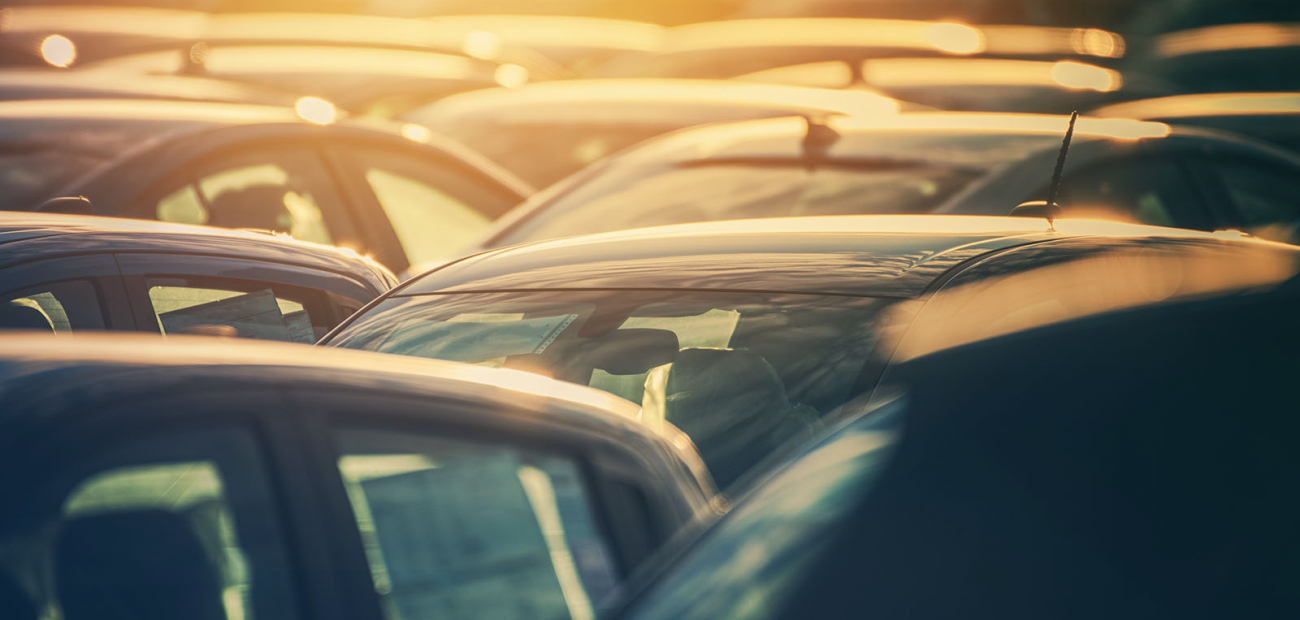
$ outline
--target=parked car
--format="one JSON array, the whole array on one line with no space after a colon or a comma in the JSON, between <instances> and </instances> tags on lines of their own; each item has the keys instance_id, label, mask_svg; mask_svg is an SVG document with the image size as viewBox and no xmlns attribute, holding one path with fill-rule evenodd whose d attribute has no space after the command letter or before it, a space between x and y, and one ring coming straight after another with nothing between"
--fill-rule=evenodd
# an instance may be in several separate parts
<instances>
[{"instance_id":1,"label":"parked car","mask_svg":"<svg viewBox=\"0 0 1300 620\"><path fill-rule=\"evenodd\" d=\"M306 99L294 108L187 102L123 100L65 100L0 102L0 209L35 209L52 197L86 196L95 214L188 223L282 231L308 241L352 247L396 270L454 252L531 191L529 186L470 150L414 125L403 127L336 120L336 112L327 101Z\"/></svg>"},{"instance_id":2,"label":"parked car","mask_svg":"<svg viewBox=\"0 0 1300 620\"><path fill-rule=\"evenodd\" d=\"M520 373L269 343L230 343L211 338L162 341L120 336L8 337L0 341L0 388L6 396L0 426L3 492L23 499L0 515L0 594L6 620L33 620L55 614L63 618L425 618L473 611L473 617L592 618L592 608L680 526L711 510L708 482L695 456L669 433L656 433L628 419L636 409L602 394Z\"/></svg>"},{"instance_id":3,"label":"parked car","mask_svg":"<svg viewBox=\"0 0 1300 620\"><path fill-rule=\"evenodd\" d=\"M823 126L800 119L776 119L690 129L641 145L539 193L496 223L481 245L491 247L564 236L686 222L803 215L918 213L1001 215L1022 202L1045 198L1068 123L1066 117L1004 114L917 113L877 119L829 119ZM1260 143L1200 130L1132 120L1080 118L1065 167L1059 202L1076 214L1203 230L1238 229L1281 240L1295 239L1300 210L1300 158Z\"/></svg>"},{"instance_id":4,"label":"parked car","mask_svg":"<svg viewBox=\"0 0 1300 620\"><path fill-rule=\"evenodd\" d=\"M60 47L73 52L66 63L61 62L54 66L68 66L81 62L101 59L129 51L143 45L166 44L191 44L197 39L207 18L204 13L187 9L138 6L77 6L43 3L39 4L21 4L5 7L5 27L0 37L8 46L39 51L50 37L59 37ZM0 61L4 65L31 65L6 54ZM55 64L46 60L41 64Z\"/></svg>"},{"instance_id":5,"label":"parked car","mask_svg":"<svg viewBox=\"0 0 1300 620\"><path fill-rule=\"evenodd\" d=\"M662 45L664 27L646 22L583 16L511 14L473 14L469 15L437 15L428 19L437 40L448 46L454 42L477 55L493 58L508 57L511 50L532 50L577 76L619 54L654 51Z\"/></svg>"},{"instance_id":6,"label":"parked car","mask_svg":"<svg viewBox=\"0 0 1300 620\"><path fill-rule=\"evenodd\" d=\"M74 70L60 71L21 69L0 70L0 101L64 99L146 99L240 103L286 106L293 106L302 95L276 88L260 87L195 75L127 75L113 71Z\"/></svg>"},{"instance_id":7,"label":"parked car","mask_svg":"<svg viewBox=\"0 0 1300 620\"><path fill-rule=\"evenodd\" d=\"M738 80L826 88L867 88L898 99L949 111L968 111L1058 113L1068 114L1075 110L1086 110L1103 104L1176 94L1173 88L1141 76L1083 62L977 58L922 58L871 58L861 62L830 61L779 67L738 76Z\"/></svg>"},{"instance_id":8,"label":"parked car","mask_svg":"<svg viewBox=\"0 0 1300 620\"><path fill-rule=\"evenodd\" d=\"M773 219L674 226L514 246L460 260L412 279L375 301L320 341L324 345L515 368L605 390L642 406L641 422L653 426L670 423L690 436L722 490L743 488L768 457L813 436L866 402L896 353L888 336L914 331L912 348L924 344L931 325L947 325L944 341L957 326L983 337L1026 324L1236 286L1254 286L1296 271L1300 247L1244 238L1238 233L1209 233L1097 221L999 217L921 216L846 216Z\"/></svg>"},{"instance_id":9,"label":"parked car","mask_svg":"<svg viewBox=\"0 0 1300 620\"><path fill-rule=\"evenodd\" d=\"M899 102L871 93L706 80L639 79L635 80L573 80L538 83L515 89L499 88L454 95L413 111L405 119L469 145L537 187L548 185L602 158L648 138L693 125L791 115L892 115L900 109Z\"/></svg>"},{"instance_id":10,"label":"parked car","mask_svg":"<svg viewBox=\"0 0 1300 620\"><path fill-rule=\"evenodd\" d=\"M1254 23L1218 25L1165 34L1153 39L1146 53L1132 58L1132 69L1169 82L1190 93L1300 91L1300 23Z\"/></svg>"},{"instance_id":11,"label":"parked car","mask_svg":"<svg viewBox=\"0 0 1300 620\"><path fill-rule=\"evenodd\" d=\"M654 53L629 53L591 71L589 77L623 77L728 78L776 67L831 60L856 63L867 59L897 57L965 57L974 56L1050 60L1075 59L1097 62L1122 58L1127 44L1120 35L1100 29L1052 28L1013 25L972 27L961 23L913 20L824 18L792 18L784 19L745 19L693 24L667 29L663 48Z\"/></svg>"},{"instance_id":12,"label":"parked car","mask_svg":"<svg viewBox=\"0 0 1300 620\"><path fill-rule=\"evenodd\" d=\"M29 329L52 333L110 330L173 334L198 333L287 341L310 344L368 302L394 286L397 281L389 270L353 252L262 233L112 218L51 214L0 213L0 330Z\"/></svg>"},{"instance_id":13,"label":"parked car","mask_svg":"<svg viewBox=\"0 0 1300 620\"><path fill-rule=\"evenodd\" d=\"M1300 151L1300 92L1286 93L1233 93L1182 95L1108 105L1088 112L1091 116L1133 118L1208 128L1238 133L1294 151Z\"/></svg>"},{"instance_id":14,"label":"parked car","mask_svg":"<svg viewBox=\"0 0 1300 620\"><path fill-rule=\"evenodd\" d=\"M1300 427L1291 410L1300 334L1292 315L1300 297L1294 288L1153 306L1044 327L936 353L903 364L896 375L899 395L869 410L786 465L706 532L694 537L612 620L757 620L872 617L887 620L969 617L1086 619L1289 618L1300 612L1300 600L1289 583L1297 548L1291 536L1300 508L1288 492L1300 477L1293 440Z\"/></svg>"}]
</instances>

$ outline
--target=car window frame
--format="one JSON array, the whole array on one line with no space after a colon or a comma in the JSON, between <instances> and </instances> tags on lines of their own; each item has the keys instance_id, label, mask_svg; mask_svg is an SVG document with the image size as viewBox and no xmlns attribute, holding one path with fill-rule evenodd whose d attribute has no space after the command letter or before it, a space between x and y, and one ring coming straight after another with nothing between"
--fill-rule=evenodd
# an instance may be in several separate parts
<instances>
[{"instance_id":1,"label":"car window frame","mask_svg":"<svg viewBox=\"0 0 1300 620\"><path fill-rule=\"evenodd\" d=\"M365 248L369 236L365 235L364 218L359 216L357 208L344 188L343 180L325 153L320 137L288 134L240 139L194 155L167 172L152 180L125 205L120 216L159 221L156 210L157 201L186 186L197 188L204 171L209 171L231 161L252 157L256 158L266 152L297 151L313 159L328 187L328 193L337 199L337 206L320 205L322 217L335 245L359 245ZM274 156L264 157L269 164L276 161Z\"/></svg>"},{"instance_id":2,"label":"car window frame","mask_svg":"<svg viewBox=\"0 0 1300 620\"><path fill-rule=\"evenodd\" d=\"M112 254L91 254L89 255L57 257L31 261L0 268L0 281L5 282L0 292L0 298L6 299L13 294L55 283L69 281L85 281L95 287L101 307L105 331L136 331L138 326L125 284L125 280Z\"/></svg>"},{"instance_id":3,"label":"car window frame","mask_svg":"<svg viewBox=\"0 0 1300 620\"><path fill-rule=\"evenodd\" d=\"M422 398L410 393L378 394L362 389L293 387L286 390L306 431L310 463L322 500L317 515L325 515L336 565L367 567L369 562L338 464L342 452L334 434L341 430L376 431L503 447L563 458L577 465L589 494L594 524L610 552L619 583L624 583L647 555L629 557L629 544L611 521L630 516L611 501L605 482L633 483L643 496L649 513L638 517L649 528L653 528L654 548L661 546L691 517L668 515L676 493L665 487L665 481L645 472L655 470L643 466L651 460L604 434L597 434L542 416L509 415L507 422L499 412L504 408L514 414L527 413L528 407L511 407L447 398ZM363 604L351 602L346 615L357 620L385 620L369 569L340 576L349 582L339 586L348 601L367 601Z\"/></svg>"},{"instance_id":4,"label":"car window frame","mask_svg":"<svg viewBox=\"0 0 1300 620\"><path fill-rule=\"evenodd\" d=\"M499 197L503 203L498 213L479 211L489 217L489 226L528 197L518 195L469 162L461 161L452 154L433 151L429 148L372 139L360 136L334 137L322 146L321 154L336 176L337 183L349 203L353 205L357 219L365 222L366 246L377 259L395 272L400 272L412 266L401 246L397 233L360 167L351 163L357 152L378 151L413 162L413 165L439 169L483 193ZM437 186L439 190L460 201L462 193L454 193ZM466 201L466 205L479 210L478 206ZM472 243L475 239L467 239L467 243Z\"/></svg>"},{"instance_id":5,"label":"car window frame","mask_svg":"<svg viewBox=\"0 0 1300 620\"><path fill-rule=\"evenodd\" d=\"M335 327L351 315L349 309L354 305L367 303L342 291L341 281L353 279L341 275L305 267L249 259L173 254L119 253L116 257L120 266L125 290L131 305L138 331L161 333L149 294L149 280L156 278L181 278L199 288L234 289L253 291L267 288L286 299L302 304L313 319L323 319ZM356 292L364 290L364 286L354 280ZM318 282L301 282L313 279Z\"/></svg>"},{"instance_id":6,"label":"car window frame","mask_svg":"<svg viewBox=\"0 0 1300 620\"><path fill-rule=\"evenodd\" d=\"M39 437L25 445L17 458L28 461L52 454L75 454L81 462L41 476L36 491L44 503L83 482L91 462L132 442L171 436L192 436L212 431L235 432L249 440L257 454L268 502L275 514L261 520L263 525L270 524L280 540L280 553L290 574L284 583L290 607L298 620L316 619L343 620L335 614L320 614L321 604L311 599L310 592L322 589L308 582L308 572L299 568L310 565L298 554L302 544L294 540L300 527L302 514L301 499L285 492L304 483L283 468L286 459L301 459L294 440L283 432L273 432L269 422L278 417L264 410L267 402L284 402L278 389L242 386L234 390L208 386L196 390L191 384L124 391L94 399L98 408L94 416L76 415L78 403L68 402L59 422L29 427L28 432Z\"/></svg>"}]
</instances>

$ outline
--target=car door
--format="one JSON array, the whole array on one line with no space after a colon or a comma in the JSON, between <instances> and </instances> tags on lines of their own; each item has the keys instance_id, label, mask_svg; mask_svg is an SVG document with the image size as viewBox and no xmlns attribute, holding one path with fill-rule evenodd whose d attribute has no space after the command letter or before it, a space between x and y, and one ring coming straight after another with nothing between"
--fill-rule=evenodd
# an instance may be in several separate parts
<instances>
[{"instance_id":1,"label":"car door","mask_svg":"<svg viewBox=\"0 0 1300 620\"><path fill-rule=\"evenodd\" d=\"M115 256L122 271L125 288L130 299L138 329L166 334L184 333L223 336L233 336L311 344L374 297L377 292L358 282L338 274L273 262L244 259L176 254L168 255L120 253Z\"/></svg>"},{"instance_id":2,"label":"car door","mask_svg":"<svg viewBox=\"0 0 1300 620\"><path fill-rule=\"evenodd\" d=\"M491 222L521 201L522 196L468 163L457 160L450 155L434 156L428 150L366 140L339 139L330 144L328 151L332 162L340 172L361 218L373 224L367 245L381 261L395 271L455 257L489 227Z\"/></svg>"},{"instance_id":3,"label":"car door","mask_svg":"<svg viewBox=\"0 0 1300 620\"><path fill-rule=\"evenodd\" d=\"M43 617L92 620L105 617L238 619L247 618L304 619L303 584L287 535L297 529L286 522L285 496L279 491L294 481L282 479L268 456L294 450L294 445L278 445L260 424L257 412L285 407L278 393L253 390L221 390L214 386L196 391L142 390L116 402L103 398L77 404L72 396L51 404L49 415L62 405L65 416L57 423L20 425L29 435L7 452L0 482L11 501L0 523L0 579L14 579L27 607ZM140 370L125 370L117 380L119 386L139 379Z\"/></svg>"},{"instance_id":4,"label":"car door","mask_svg":"<svg viewBox=\"0 0 1300 620\"><path fill-rule=\"evenodd\" d=\"M135 330L136 326L121 275L112 255L106 254L52 258L22 263L0 270L0 329L23 329L48 330L59 333L89 330Z\"/></svg>"},{"instance_id":5,"label":"car door","mask_svg":"<svg viewBox=\"0 0 1300 620\"><path fill-rule=\"evenodd\" d=\"M310 389L292 393L306 427L311 427L313 460L318 479L333 488L320 512L331 517L332 540L348 542L336 564L369 567L353 575L344 598L370 602L347 610L351 617L372 620L425 620L472 615L487 618L593 618L595 607L673 528L661 490L643 481L654 467L598 439L581 440L579 436L540 416L502 416L500 408L426 398L406 398L372 392Z\"/></svg>"}]
</instances>

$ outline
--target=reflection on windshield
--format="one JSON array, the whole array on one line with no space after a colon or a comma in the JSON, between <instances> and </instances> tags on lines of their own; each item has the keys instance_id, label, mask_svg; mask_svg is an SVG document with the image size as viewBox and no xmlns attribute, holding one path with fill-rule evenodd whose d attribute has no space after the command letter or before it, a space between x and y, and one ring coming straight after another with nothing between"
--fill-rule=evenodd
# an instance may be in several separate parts
<instances>
[{"instance_id":1,"label":"reflection on windshield","mask_svg":"<svg viewBox=\"0 0 1300 620\"><path fill-rule=\"evenodd\" d=\"M609 175L558 200L512 235L514 242L681 223L769 217L930 212L981 175L982 171L930 164L890 164L877 167L821 167L810 171L797 161L778 166L730 164L686 166L655 173L637 169L634 175Z\"/></svg>"},{"instance_id":2,"label":"reflection on windshield","mask_svg":"<svg viewBox=\"0 0 1300 620\"><path fill-rule=\"evenodd\" d=\"M35 152L0 153L0 186L7 189L0 197L0 209L27 208L37 206L66 184L70 183L105 160L91 155L69 152L45 151Z\"/></svg>"},{"instance_id":3,"label":"reflection on windshield","mask_svg":"<svg viewBox=\"0 0 1300 620\"><path fill-rule=\"evenodd\" d=\"M673 425L690 436L722 489L787 443L814 434L829 416L839 415L845 403L871 389L879 373L873 320L889 302L875 299L790 295L594 291L554 293L502 293L439 295L389 299L331 341L330 345L519 369L605 390L642 406L641 421L650 426Z\"/></svg>"}]
</instances>

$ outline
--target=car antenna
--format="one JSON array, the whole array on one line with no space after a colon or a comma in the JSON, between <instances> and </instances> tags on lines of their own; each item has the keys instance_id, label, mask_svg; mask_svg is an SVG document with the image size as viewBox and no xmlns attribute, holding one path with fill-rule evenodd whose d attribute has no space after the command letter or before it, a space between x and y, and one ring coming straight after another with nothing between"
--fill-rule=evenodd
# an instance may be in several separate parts
<instances>
[{"instance_id":1,"label":"car antenna","mask_svg":"<svg viewBox=\"0 0 1300 620\"><path fill-rule=\"evenodd\" d=\"M824 159L831 146L838 142L841 136L836 130L829 125L828 120L825 116L810 115L803 115L807 127L802 142L802 156L806 169L809 173L814 170L818 162Z\"/></svg>"},{"instance_id":2,"label":"car antenna","mask_svg":"<svg viewBox=\"0 0 1300 620\"><path fill-rule=\"evenodd\" d=\"M1047 219L1050 228L1054 231L1054 220L1061 210L1060 206L1057 202L1057 198L1065 164L1072 141L1079 113L1076 109L1071 114L1068 127L1059 152L1049 188L1048 196L1046 201L1032 201L1024 203L1014 208L1010 215L1025 217L1042 217Z\"/></svg>"}]
</instances>

